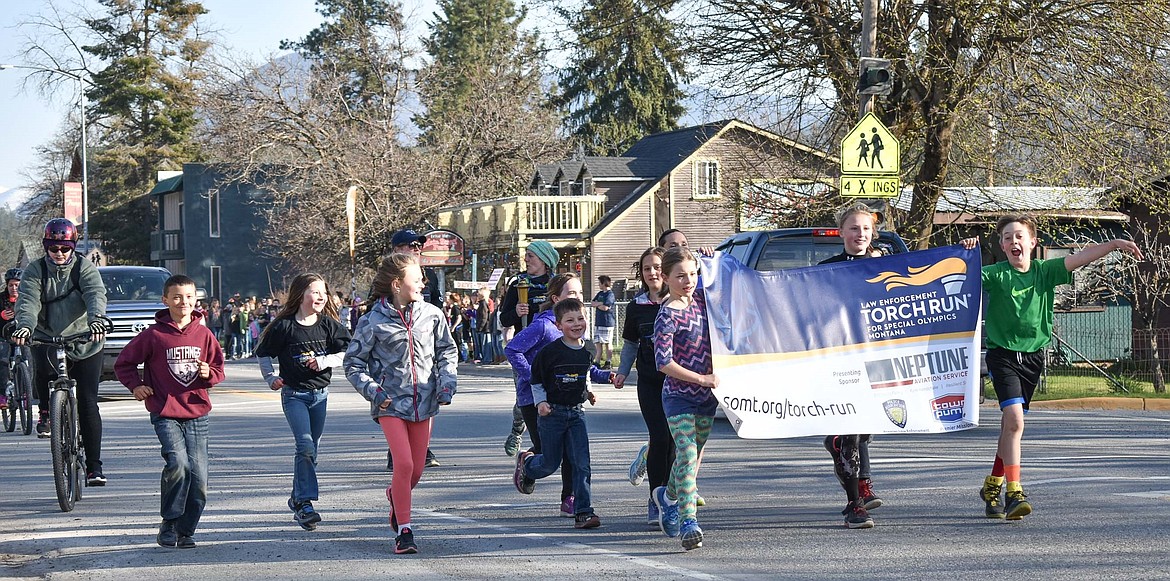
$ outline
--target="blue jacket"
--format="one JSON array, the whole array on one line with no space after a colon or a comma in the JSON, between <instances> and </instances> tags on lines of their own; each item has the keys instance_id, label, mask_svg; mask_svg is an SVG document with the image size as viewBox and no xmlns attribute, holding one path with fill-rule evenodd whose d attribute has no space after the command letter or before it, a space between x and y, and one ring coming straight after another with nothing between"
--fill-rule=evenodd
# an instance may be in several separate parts
<instances>
[{"instance_id":1,"label":"blue jacket","mask_svg":"<svg viewBox=\"0 0 1170 581\"><path fill-rule=\"evenodd\" d=\"M513 368L516 388L516 404L522 406L534 404L531 386L531 365L536 356L544 346L562 337L562 332L555 326L555 317L551 308L536 315L530 324L515 335L505 348L506 356Z\"/></svg>"}]
</instances>

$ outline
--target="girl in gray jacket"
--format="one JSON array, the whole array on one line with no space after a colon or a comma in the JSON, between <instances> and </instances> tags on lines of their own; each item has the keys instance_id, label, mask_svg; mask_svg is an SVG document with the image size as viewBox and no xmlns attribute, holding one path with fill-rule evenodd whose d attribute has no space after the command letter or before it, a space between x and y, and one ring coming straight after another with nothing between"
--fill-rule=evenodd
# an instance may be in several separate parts
<instances>
[{"instance_id":1,"label":"girl in gray jacket","mask_svg":"<svg viewBox=\"0 0 1170 581\"><path fill-rule=\"evenodd\" d=\"M370 310L358 322L344 360L345 374L357 391L371 403L371 414L381 427L392 454L394 469L391 485L385 491L391 504L390 521L396 535L395 554L417 553L410 520L411 493L423 473L433 417L441 405L449 405L456 390L458 351L442 310L424 301L422 295L425 283L417 258L410 254L396 253L383 259L373 281Z\"/></svg>"}]
</instances>

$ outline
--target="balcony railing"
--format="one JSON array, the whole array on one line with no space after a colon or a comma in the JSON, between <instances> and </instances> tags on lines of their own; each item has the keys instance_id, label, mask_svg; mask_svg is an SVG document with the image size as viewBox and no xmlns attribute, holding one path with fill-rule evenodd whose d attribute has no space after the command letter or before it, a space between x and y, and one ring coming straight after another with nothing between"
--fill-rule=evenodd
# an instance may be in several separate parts
<instances>
[{"instance_id":1,"label":"balcony railing","mask_svg":"<svg viewBox=\"0 0 1170 581\"><path fill-rule=\"evenodd\" d=\"M471 242L503 233L525 235L555 235L577 237L585 236L605 213L605 196L596 195L592 196L520 196L467 204L439 211L440 226L458 232Z\"/></svg>"},{"instance_id":2,"label":"balcony railing","mask_svg":"<svg viewBox=\"0 0 1170 581\"><path fill-rule=\"evenodd\" d=\"M151 233L151 261L174 260L180 260L185 258L184 249L184 230L164 230L162 231L156 231Z\"/></svg>"}]
</instances>

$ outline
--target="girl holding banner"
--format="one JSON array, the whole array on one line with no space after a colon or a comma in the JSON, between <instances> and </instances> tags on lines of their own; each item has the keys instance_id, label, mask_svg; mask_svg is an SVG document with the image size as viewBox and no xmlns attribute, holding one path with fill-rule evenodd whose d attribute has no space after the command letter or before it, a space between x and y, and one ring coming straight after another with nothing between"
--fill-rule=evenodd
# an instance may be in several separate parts
<instances>
[{"instance_id":1,"label":"girl holding banner","mask_svg":"<svg viewBox=\"0 0 1170 581\"><path fill-rule=\"evenodd\" d=\"M882 500L872 491L869 450L870 434L858 435L833 435L825 437L824 446L833 458L834 471L847 496L848 504L842 512L845 517L845 525L852 529L874 527L874 522L867 512L882 506ZM838 211L837 222L840 235L844 243L844 252L818 263L825 264L855 260L882 255L871 246L878 222L878 216L866 204L858 203Z\"/></svg>"},{"instance_id":2,"label":"girl holding banner","mask_svg":"<svg viewBox=\"0 0 1170 581\"><path fill-rule=\"evenodd\" d=\"M668 484L654 489L654 499L660 514L659 523L664 533L671 537L681 536L682 546L688 551L702 546L703 533L696 520L696 479L699 455L711 431L718 400L711 391L719 386L719 378L713 373L711 342L705 311L705 294L698 286L698 264L696 256L688 249L680 246L665 252L662 261L662 270L666 275L666 288L659 292L665 301L656 318L654 340L656 366L666 375L662 395L663 408L675 445L675 460Z\"/></svg>"}]
</instances>

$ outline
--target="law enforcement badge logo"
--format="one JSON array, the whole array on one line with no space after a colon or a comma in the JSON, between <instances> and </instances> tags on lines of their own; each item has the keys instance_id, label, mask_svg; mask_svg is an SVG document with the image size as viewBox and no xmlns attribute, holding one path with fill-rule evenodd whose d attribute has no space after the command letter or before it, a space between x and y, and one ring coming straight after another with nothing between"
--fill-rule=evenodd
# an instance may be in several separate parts
<instances>
[{"instance_id":1,"label":"law enforcement badge logo","mask_svg":"<svg viewBox=\"0 0 1170 581\"><path fill-rule=\"evenodd\" d=\"M900 428L905 428L907 421L907 412L906 401L899 399L891 399L882 403L887 418L895 425Z\"/></svg>"}]
</instances>

